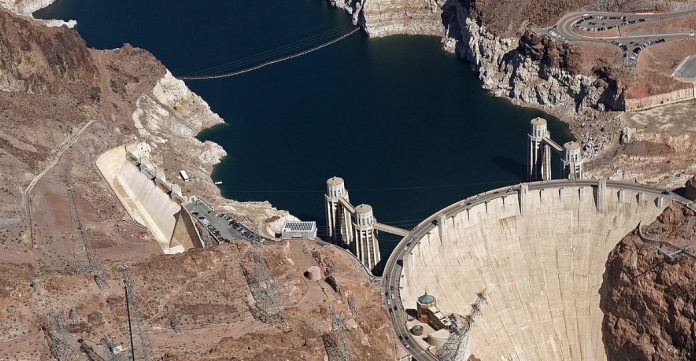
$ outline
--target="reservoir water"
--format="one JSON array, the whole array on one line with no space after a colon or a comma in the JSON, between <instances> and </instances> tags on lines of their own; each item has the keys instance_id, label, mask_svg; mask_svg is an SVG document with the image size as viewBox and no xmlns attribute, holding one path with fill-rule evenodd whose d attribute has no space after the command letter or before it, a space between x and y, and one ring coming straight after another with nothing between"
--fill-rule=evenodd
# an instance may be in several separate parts
<instances>
[{"instance_id":1,"label":"reservoir water","mask_svg":"<svg viewBox=\"0 0 696 361\"><path fill-rule=\"evenodd\" d=\"M358 33L338 43L308 55L236 77L221 80L187 81L189 87L205 99L228 124L204 131L199 137L220 143L230 155L216 168L213 177L221 182L224 196L239 200L267 200L305 220L316 220L323 224L325 180L333 175L344 177L353 204L371 203L379 221L407 228L436 211L467 196L501 186L519 183L524 177L526 136L531 118L538 116L549 118L552 135L560 143L570 139L566 127L557 120L536 110L518 107L486 93L466 63L442 51L439 39L431 37L397 36L374 40ZM109 49L128 43L148 49L176 75L186 74L261 54L303 40L318 39L350 29L350 17L321 0L208 1L158 0L61 0L34 15L41 18L77 19L79 31L91 47ZM398 238L380 234L383 259L394 247Z\"/></svg>"}]
</instances>

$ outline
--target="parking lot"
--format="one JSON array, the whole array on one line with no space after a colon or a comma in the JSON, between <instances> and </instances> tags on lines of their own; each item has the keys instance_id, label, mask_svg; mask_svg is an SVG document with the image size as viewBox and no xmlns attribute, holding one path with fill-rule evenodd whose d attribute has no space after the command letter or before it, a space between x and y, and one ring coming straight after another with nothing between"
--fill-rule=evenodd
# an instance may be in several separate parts
<instances>
[{"instance_id":1,"label":"parking lot","mask_svg":"<svg viewBox=\"0 0 696 361\"><path fill-rule=\"evenodd\" d=\"M223 213L216 213L209 205L204 202L199 200L195 200L184 205L184 207L199 223L203 227L207 230L216 244L225 243L229 243L236 240L264 241L266 238L256 234L245 226L238 220L230 215Z\"/></svg>"}]
</instances>

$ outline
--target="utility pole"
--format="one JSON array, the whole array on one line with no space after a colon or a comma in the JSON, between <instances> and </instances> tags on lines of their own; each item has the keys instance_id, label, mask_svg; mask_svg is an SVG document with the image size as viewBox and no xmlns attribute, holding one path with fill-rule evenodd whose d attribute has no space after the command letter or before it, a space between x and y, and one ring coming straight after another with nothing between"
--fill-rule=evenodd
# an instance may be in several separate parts
<instances>
[{"instance_id":1,"label":"utility pole","mask_svg":"<svg viewBox=\"0 0 696 361\"><path fill-rule=\"evenodd\" d=\"M469 341L475 318L481 314L482 307L487 301L487 295L485 289L477 294L477 300L472 304L470 314L464 317L464 324L460 324L456 319L453 323L448 339L444 345L438 350L437 355L440 361L465 361L470 357L469 346Z\"/></svg>"},{"instance_id":2,"label":"utility pole","mask_svg":"<svg viewBox=\"0 0 696 361\"><path fill-rule=\"evenodd\" d=\"M103 288L107 286L107 280L102 266L92 247L91 243L85 233L83 224L81 222L74 195L74 187L68 184L67 189L70 201L70 212L79 234L74 240L74 259L77 272L81 274L93 274L98 287Z\"/></svg>"},{"instance_id":3,"label":"utility pole","mask_svg":"<svg viewBox=\"0 0 696 361\"><path fill-rule=\"evenodd\" d=\"M128 269L128 265L124 264L122 269L123 271L123 284L125 295L129 332L129 338L131 349L131 353L132 361L150 361L153 357L153 351L149 340L143 329L141 314L133 290L133 283L129 275ZM139 348L139 353L136 346L137 341Z\"/></svg>"},{"instance_id":4,"label":"utility pole","mask_svg":"<svg viewBox=\"0 0 696 361\"><path fill-rule=\"evenodd\" d=\"M261 321L265 323L272 324L283 323L287 329L288 326L284 308L278 294L277 288L269 272L264 259L258 248L258 243L252 241L252 248L251 253L254 263L253 270L242 266L242 271L251 293L255 301L255 310L253 310L254 316Z\"/></svg>"}]
</instances>

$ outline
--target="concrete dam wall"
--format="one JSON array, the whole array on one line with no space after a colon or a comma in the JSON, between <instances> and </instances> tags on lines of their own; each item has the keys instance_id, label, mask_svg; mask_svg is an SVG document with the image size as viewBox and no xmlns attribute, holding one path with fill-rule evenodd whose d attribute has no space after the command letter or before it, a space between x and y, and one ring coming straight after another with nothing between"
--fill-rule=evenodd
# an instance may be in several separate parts
<instances>
[{"instance_id":1,"label":"concrete dam wall","mask_svg":"<svg viewBox=\"0 0 696 361\"><path fill-rule=\"evenodd\" d=\"M200 247L200 238L191 218L172 193L172 185L168 183L162 178L157 178L154 169L150 166L137 165L129 155L126 146L121 146L108 151L101 155L97 161L97 166L131 217L150 231L164 253L178 253L194 247Z\"/></svg>"},{"instance_id":2,"label":"concrete dam wall","mask_svg":"<svg viewBox=\"0 0 696 361\"><path fill-rule=\"evenodd\" d=\"M639 223L651 223L670 202L670 198L659 193L606 186L585 186L568 183L562 186L534 189L521 188L520 192L504 192L487 202L465 207L445 216L433 216L439 223L416 240L412 249L404 254L400 296L404 309L416 309L416 298L427 292L436 297L439 308L444 313L470 314L479 292L485 290L488 298L472 328L469 346L472 354L482 360L606 360L601 328L603 315L599 305L605 263L610 252L623 237L635 229ZM429 228L433 222L425 221L422 225Z\"/></svg>"}]
</instances>

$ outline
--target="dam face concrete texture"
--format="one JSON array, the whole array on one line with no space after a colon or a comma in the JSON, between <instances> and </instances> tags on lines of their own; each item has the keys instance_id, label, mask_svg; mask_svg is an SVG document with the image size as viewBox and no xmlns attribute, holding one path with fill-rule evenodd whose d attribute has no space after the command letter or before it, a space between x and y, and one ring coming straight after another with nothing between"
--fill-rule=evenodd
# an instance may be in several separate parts
<instances>
[{"instance_id":1,"label":"dam face concrete texture","mask_svg":"<svg viewBox=\"0 0 696 361\"><path fill-rule=\"evenodd\" d=\"M106 152L97 159L97 166L107 182L121 202L127 212L136 222L148 228L162 250L166 253L175 253L182 252L186 249L200 245L197 233L190 217L182 211L182 207L175 201L151 179L139 170L137 166L128 160L125 146L120 146Z\"/></svg>"},{"instance_id":2,"label":"dam face concrete texture","mask_svg":"<svg viewBox=\"0 0 696 361\"><path fill-rule=\"evenodd\" d=\"M603 314L599 307L599 292L607 256L620 240L640 223L651 223L670 202L658 202L654 194L640 194L636 191L605 187L604 197L597 197L597 188L576 186L527 191L524 203L525 211L521 216L519 193L511 193L448 217L420 239L404 262L401 296L404 309L416 309L416 299L426 291L437 298L440 309L445 313L469 314L479 292L485 289L489 299L473 326L469 347L473 355L482 360L606 360L601 329ZM596 207L599 198L603 206Z\"/></svg>"}]
</instances>

